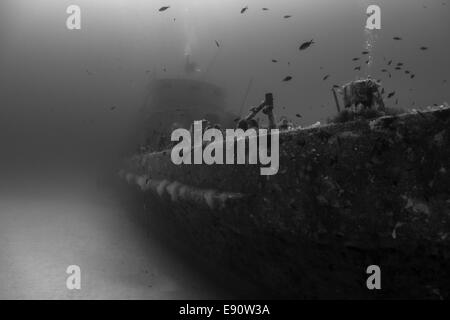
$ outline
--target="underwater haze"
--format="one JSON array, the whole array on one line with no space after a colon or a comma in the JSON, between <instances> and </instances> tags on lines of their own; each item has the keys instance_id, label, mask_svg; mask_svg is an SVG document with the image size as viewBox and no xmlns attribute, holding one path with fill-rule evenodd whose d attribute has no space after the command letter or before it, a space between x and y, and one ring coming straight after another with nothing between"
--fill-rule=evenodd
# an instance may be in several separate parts
<instances>
[{"instance_id":1,"label":"underwater haze","mask_svg":"<svg viewBox=\"0 0 450 320\"><path fill-rule=\"evenodd\" d=\"M138 230L122 204L96 185L103 169L114 167L126 152L136 148L131 142L152 79L171 78L193 78L213 83L226 90L227 109L238 117L260 102L267 91L274 94L276 119L283 116L305 127L318 121L324 123L337 112L331 88L356 79L370 77L381 80L387 93L394 93L393 97L385 100L387 106L411 109L449 102L450 76L450 0L319 0L0 0L0 242L0 298L228 298L228 291L211 283L195 270L167 253L159 244ZM89 284L84 292L71 294L65 288L65 266L78 263L88 269ZM366 30L366 9L372 3L381 7L381 30ZM81 30L68 30L66 10L71 4L81 7ZM196 64L194 72L186 75L185 62L187 57ZM299 51L301 44L312 40L311 46Z\"/></svg>"},{"instance_id":2,"label":"underwater haze","mask_svg":"<svg viewBox=\"0 0 450 320\"><path fill-rule=\"evenodd\" d=\"M189 55L199 68L194 77L215 83L226 90L228 109L236 113L244 112L261 101L265 92L274 92L276 117L286 116L302 126L324 120L337 113L330 88L364 76L381 79L387 92L395 91L397 96L386 102L391 106L398 98L398 106L404 108L420 107L448 101L450 64L449 58L450 3L446 0L382 0L375 3L381 7L381 30L365 30L367 6L374 3L367 0L276 0L199 0L195 1L179 0L155 1L133 0L63 1L41 0L32 2L23 0L3 0L0 5L1 25L0 76L2 161L12 163L30 162L26 155L33 154L34 162L42 158L42 163L66 161L70 158L77 159L87 152L100 155L114 153L132 132L138 109L142 107L150 78L187 77L184 68L185 56ZM66 29L67 6L75 4L81 7L81 30ZM403 71L391 71L392 77L381 71L389 60L404 63ZM313 38L315 43L307 50L299 51L300 44ZM371 62L368 66L361 52L369 49ZM244 95L251 79L251 86L243 108ZM294 78L288 82L282 81L287 75ZM157 10L163 6L171 6L163 12ZM404 70L416 75L413 80ZM248 10L241 14L241 9L247 6ZM426 51L419 50L423 46L429 47ZM402 41L392 40L398 35ZM360 65L362 70L353 70Z\"/></svg>"}]
</instances>

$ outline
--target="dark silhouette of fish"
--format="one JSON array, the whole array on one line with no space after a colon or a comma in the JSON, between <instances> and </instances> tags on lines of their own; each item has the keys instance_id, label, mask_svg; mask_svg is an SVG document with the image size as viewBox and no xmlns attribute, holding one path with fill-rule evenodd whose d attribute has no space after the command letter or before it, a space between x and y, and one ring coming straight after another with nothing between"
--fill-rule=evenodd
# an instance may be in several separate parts
<instances>
[{"instance_id":1,"label":"dark silhouette of fish","mask_svg":"<svg viewBox=\"0 0 450 320\"><path fill-rule=\"evenodd\" d=\"M290 15L285 15L283 18L287 19L293 17Z\"/></svg>"},{"instance_id":2,"label":"dark silhouette of fish","mask_svg":"<svg viewBox=\"0 0 450 320\"><path fill-rule=\"evenodd\" d=\"M355 70L359 70L360 71L361 70L361 66L358 66L353 69Z\"/></svg>"},{"instance_id":3,"label":"dark silhouette of fish","mask_svg":"<svg viewBox=\"0 0 450 320\"><path fill-rule=\"evenodd\" d=\"M363 51L362 54L365 55L369 54L369 51Z\"/></svg>"},{"instance_id":4,"label":"dark silhouette of fish","mask_svg":"<svg viewBox=\"0 0 450 320\"><path fill-rule=\"evenodd\" d=\"M393 37L393 39L398 41L401 40L402 40L402 38L397 36L395 37Z\"/></svg>"},{"instance_id":5,"label":"dark silhouette of fish","mask_svg":"<svg viewBox=\"0 0 450 320\"><path fill-rule=\"evenodd\" d=\"M263 11L268 11L269 9L265 7L266 8L262 8Z\"/></svg>"},{"instance_id":6,"label":"dark silhouette of fish","mask_svg":"<svg viewBox=\"0 0 450 320\"><path fill-rule=\"evenodd\" d=\"M302 116L301 115L297 113L296 116L296 117L301 118Z\"/></svg>"},{"instance_id":7,"label":"dark silhouette of fish","mask_svg":"<svg viewBox=\"0 0 450 320\"><path fill-rule=\"evenodd\" d=\"M323 79L324 81L328 79L330 76L331 75L327 75L323 77Z\"/></svg>"},{"instance_id":8,"label":"dark silhouette of fish","mask_svg":"<svg viewBox=\"0 0 450 320\"><path fill-rule=\"evenodd\" d=\"M427 48L429 47L423 46L419 48L421 49L420 50L424 51L429 49Z\"/></svg>"},{"instance_id":9,"label":"dark silhouette of fish","mask_svg":"<svg viewBox=\"0 0 450 320\"><path fill-rule=\"evenodd\" d=\"M277 63L279 61L275 59L270 60L274 63Z\"/></svg>"},{"instance_id":10,"label":"dark silhouette of fish","mask_svg":"<svg viewBox=\"0 0 450 320\"><path fill-rule=\"evenodd\" d=\"M292 76L287 76L281 81L286 82L291 81L293 79Z\"/></svg>"},{"instance_id":11,"label":"dark silhouette of fish","mask_svg":"<svg viewBox=\"0 0 450 320\"><path fill-rule=\"evenodd\" d=\"M388 99L393 97L395 95L395 91L394 91L390 93L389 93L387 97Z\"/></svg>"},{"instance_id":12,"label":"dark silhouette of fish","mask_svg":"<svg viewBox=\"0 0 450 320\"><path fill-rule=\"evenodd\" d=\"M164 6L158 9L160 10L157 11L161 12L165 11L171 7L169 6Z\"/></svg>"},{"instance_id":13,"label":"dark silhouette of fish","mask_svg":"<svg viewBox=\"0 0 450 320\"><path fill-rule=\"evenodd\" d=\"M393 61L391 60L390 60L387 65L391 65Z\"/></svg>"},{"instance_id":14,"label":"dark silhouette of fish","mask_svg":"<svg viewBox=\"0 0 450 320\"><path fill-rule=\"evenodd\" d=\"M416 78L415 77L415 74L413 74L409 77L412 79Z\"/></svg>"},{"instance_id":15,"label":"dark silhouette of fish","mask_svg":"<svg viewBox=\"0 0 450 320\"><path fill-rule=\"evenodd\" d=\"M242 14L246 12L248 10L248 6L247 6L243 8L242 8L240 12Z\"/></svg>"},{"instance_id":16,"label":"dark silhouette of fish","mask_svg":"<svg viewBox=\"0 0 450 320\"><path fill-rule=\"evenodd\" d=\"M216 40L215 39L215 43L217 47L220 47L220 45L218 41Z\"/></svg>"},{"instance_id":17,"label":"dark silhouette of fish","mask_svg":"<svg viewBox=\"0 0 450 320\"><path fill-rule=\"evenodd\" d=\"M112 111L116 109L116 106L113 106L109 109Z\"/></svg>"},{"instance_id":18,"label":"dark silhouette of fish","mask_svg":"<svg viewBox=\"0 0 450 320\"><path fill-rule=\"evenodd\" d=\"M358 61L360 59L358 58L353 58L352 61Z\"/></svg>"},{"instance_id":19,"label":"dark silhouette of fish","mask_svg":"<svg viewBox=\"0 0 450 320\"><path fill-rule=\"evenodd\" d=\"M299 50L301 50L301 51L306 49L310 47L313 43L314 45L314 40L312 39L309 41L305 42L300 45Z\"/></svg>"}]
</instances>

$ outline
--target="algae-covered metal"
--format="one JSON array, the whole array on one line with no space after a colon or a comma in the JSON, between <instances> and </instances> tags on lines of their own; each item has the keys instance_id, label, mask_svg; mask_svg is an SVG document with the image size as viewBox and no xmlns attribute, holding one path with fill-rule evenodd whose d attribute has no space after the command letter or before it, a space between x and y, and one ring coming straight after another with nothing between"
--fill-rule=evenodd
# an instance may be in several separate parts
<instances>
[{"instance_id":1,"label":"algae-covered metal","mask_svg":"<svg viewBox=\"0 0 450 320\"><path fill-rule=\"evenodd\" d=\"M280 134L280 170L275 176L261 176L257 165L174 165L170 158L170 150L136 155L128 160L120 174L134 190L166 214L201 248L204 255L248 278L281 297L296 298L450 298L450 108L438 107L427 111L382 117L372 121L365 120L287 131ZM366 286L366 268L370 265L379 265L382 271L382 291L369 291Z\"/></svg>"}]
</instances>

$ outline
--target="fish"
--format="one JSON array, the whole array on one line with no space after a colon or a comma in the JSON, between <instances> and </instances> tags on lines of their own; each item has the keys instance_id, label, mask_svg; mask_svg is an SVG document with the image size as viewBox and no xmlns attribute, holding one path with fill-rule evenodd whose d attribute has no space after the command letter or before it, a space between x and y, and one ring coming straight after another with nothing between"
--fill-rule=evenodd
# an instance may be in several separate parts
<instances>
[{"instance_id":1,"label":"fish","mask_svg":"<svg viewBox=\"0 0 450 320\"><path fill-rule=\"evenodd\" d=\"M109 109L112 111L116 109L116 106L113 106Z\"/></svg>"},{"instance_id":2,"label":"fish","mask_svg":"<svg viewBox=\"0 0 450 320\"><path fill-rule=\"evenodd\" d=\"M359 70L360 71L361 70L361 66L358 66L353 69L355 70Z\"/></svg>"},{"instance_id":3,"label":"fish","mask_svg":"<svg viewBox=\"0 0 450 320\"><path fill-rule=\"evenodd\" d=\"M357 58L353 58L352 61L358 61L360 59L356 57Z\"/></svg>"},{"instance_id":4,"label":"fish","mask_svg":"<svg viewBox=\"0 0 450 320\"><path fill-rule=\"evenodd\" d=\"M420 50L424 51L429 49L427 48L429 47L423 46L419 48L421 49Z\"/></svg>"},{"instance_id":5,"label":"fish","mask_svg":"<svg viewBox=\"0 0 450 320\"><path fill-rule=\"evenodd\" d=\"M161 12L165 11L171 7L169 6L164 6L158 9L160 10L157 11Z\"/></svg>"},{"instance_id":6,"label":"fish","mask_svg":"<svg viewBox=\"0 0 450 320\"><path fill-rule=\"evenodd\" d=\"M395 91L394 91L390 93L389 93L387 97L388 99L393 97L395 95Z\"/></svg>"},{"instance_id":7,"label":"fish","mask_svg":"<svg viewBox=\"0 0 450 320\"><path fill-rule=\"evenodd\" d=\"M330 76L331 75L327 75L323 77L323 79L324 81L328 79Z\"/></svg>"},{"instance_id":8,"label":"fish","mask_svg":"<svg viewBox=\"0 0 450 320\"><path fill-rule=\"evenodd\" d=\"M396 67L395 70L401 70L403 68L399 67Z\"/></svg>"},{"instance_id":9,"label":"fish","mask_svg":"<svg viewBox=\"0 0 450 320\"><path fill-rule=\"evenodd\" d=\"M380 71L385 73L389 71L386 69L383 69Z\"/></svg>"},{"instance_id":10,"label":"fish","mask_svg":"<svg viewBox=\"0 0 450 320\"><path fill-rule=\"evenodd\" d=\"M246 12L248 10L248 6L247 6L243 8L242 8L240 12L242 14Z\"/></svg>"},{"instance_id":11,"label":"fish","mask_svg":"<svg viewBox=\"0 0 450 320\"><path fill-rule=\"evenodd\" d=\"M305 42L300 45L299 50L301 50L301 51L306 49L310 47L313 43L314 45L314 40L312 39L309 41Z\"/></svg>"},{"instance_id":12,"label":"fish","mask_svg":"<svg viewBox=\"0 0 450 320\"><path fill-rule=\"evenodd\" d=\"M390 60L387 65L391 65L393 61L391 60Z\"/></svg>"},{"instance_id":13,"label":"fish","mask_svg":"<svg viewBox=\"0 0 450 320\"><path fill-rule=\"evenodd\" d=\"M277 63L279 61L275 59L270 60L274 63Z\"/></svg>"},{"instance_id":14,"label":"fish","mask_svg":"<svg viewBox=\"0 0 450 320\"><path fill-rule=\"evenodd\" d=\"M409 77L412 79L416 78L415 77L415 74L413 74Z\"/></svg>"},{"instance_id":15,"label":"fish","mask_svg":"<svg viewBox=\"0 0 450 320\"><path fill-rule=\"evenodd\" d=\"M398 40L396 41L402 40L402 38L397 36L393 37L393 40Z\"/></svg>"},{"instance_id":16,"label":"fish","mask_svg":"<svg viewBox=\"0 0 450 320\"><path fill-rule=\"evenodd\" d=\"M290 15L285 15L283 18L287 19L293 17Z\"/></svg>"},{"instance_id":17,"label":"fish","mask_svg":"<svg viewBox=\"0 0 450 320\"><path fill-rule=\"evenodd\" d=\"M301 115L297 113L296 116L296 117L301 118L303 117Z\"/></svg>"},{"instance_id":18,"label":"fish","mask_svg":"<svg viewBox=\"0 0 450 320\"><path fill-rule=\"evenodd\" d=\"M218 48L220 47L220 45L218 41L216 40L215 39L215 43Z\"/></svg>"},{"instance_id":19,"label":"fish","mask_svg":"<svg viewBox=\"0 0 450 320\"><path fill-rule=\"evenodd\" d=\"M405 74L410 74L410 71L406 70L405 69Z\"/></svg>"},{"instance_id":20,"label":"fish","mask_svg":"<svg viewBox=\"0 0 450 320\"><path fill-rule=\"evenodd\" d=\"M264 11L268 11L269 9L265 7L261 9Z\"/></svg>"},{"instance_id":21,"label":"fish","mask_svg":"<svg viewBox=\"0 0 450 320\"><path fill-rule=\"evenodd\" d=\"M286 82L290 81L294 78L291 76L287 76L281 81Z\"/></svg>"},{"instance_id":22,"label":"fish","mask_svg":"<svg viewBox=\"0 0 450 320\"><path fill-rule=\"evenodd\" d=\"M369 51L363 51L362 54L365 55L369 54Z\"/></svg>"}]
</instances>

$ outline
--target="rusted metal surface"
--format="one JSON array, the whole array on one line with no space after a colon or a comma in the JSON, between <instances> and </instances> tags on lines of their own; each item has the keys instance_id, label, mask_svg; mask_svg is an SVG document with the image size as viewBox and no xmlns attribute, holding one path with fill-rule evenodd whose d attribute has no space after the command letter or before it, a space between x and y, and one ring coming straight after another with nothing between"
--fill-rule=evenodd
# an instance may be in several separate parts
<instances>
[{"instance_id":1,"label":"rusted metal surface","mask_svg":"<svg viewBox=\"0 0 450 320\"><path fill-rule=\"evenodd\" d=\"M180 226L201 249L204 255L248 278L281 297L302 298L450 298L450 108L438 108L431 111L382 118L372 121L361 121L286 132L280 135L280 170L275 176L261 176L257 165L173 165L170 159L170 150L157 153L138 155L129 160L120 175L155 208L161 208L174 224ZM378 292L369 291L366 286L366 267L373 264L379 265L382 270L382 290Z\"/></svg>"}]
</instances>

